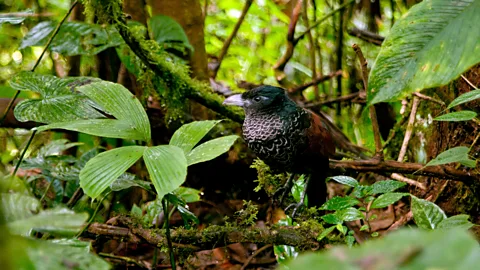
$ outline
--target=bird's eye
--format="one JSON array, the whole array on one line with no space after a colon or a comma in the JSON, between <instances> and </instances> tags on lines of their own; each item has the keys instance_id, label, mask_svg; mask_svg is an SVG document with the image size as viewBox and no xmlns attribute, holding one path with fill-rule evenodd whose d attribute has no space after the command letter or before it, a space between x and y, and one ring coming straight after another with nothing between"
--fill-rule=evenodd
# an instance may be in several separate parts
<instances>
[{"instance_id":1,"label":"bird's eye","mask_svg":"<svg viewBox=\"0 0 480 270\"><path fill-rule=\"evenodd\" d=\"M257 96L252 99L257 102L261 101L261 97L259 96Z\"/></svg>"}]
</instances>

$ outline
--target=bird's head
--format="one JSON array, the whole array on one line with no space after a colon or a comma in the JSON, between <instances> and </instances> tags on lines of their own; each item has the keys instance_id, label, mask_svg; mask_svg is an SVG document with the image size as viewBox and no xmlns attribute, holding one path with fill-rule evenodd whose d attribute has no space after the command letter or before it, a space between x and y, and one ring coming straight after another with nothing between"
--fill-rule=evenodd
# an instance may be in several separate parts
<instances>
[{"instance_id":1,"label":"bird's head","mask_svg":"<svg viewBox=\"0 0 480 270\"><path fill-rule=\"evenodd\" d=\"M253 112L266 112L284 108L286 105L295 104L287 96L284 89L277 87L273 86L265 85L253 89L242 94L233 95L227 98L222 104L229 105L239 106L244 109L247 114Z\"/></svg>"}]
</instances>

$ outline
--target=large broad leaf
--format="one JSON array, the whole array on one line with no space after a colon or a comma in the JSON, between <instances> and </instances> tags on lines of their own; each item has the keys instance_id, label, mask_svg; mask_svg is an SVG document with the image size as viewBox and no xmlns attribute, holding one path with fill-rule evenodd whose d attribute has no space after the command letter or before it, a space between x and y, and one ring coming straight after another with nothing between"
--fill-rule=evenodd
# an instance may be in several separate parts
<instances>
[{"instance_id":1,"label":"large broad leaf","mask_svg":"<svg viewBox=\"0 0 480 270\"><path fill-rule=\"evenodd\" d=\"M127 121L130 125L144 141L150 140L150 134L151 134L149 121L145 110L138 99L124 87L119 84L104 81L100 81L85 85L77 88L77 90L89 97L92 100L101 106L106 111L119 120Z\"/></svg>"},{"instance_id":2,"label":"large broad leaf","mask_svg":"<svg viewBox=\"0 0 480 270\"><path fill-rule=\"evenodd\" d=\"M74 87L80 84L96 81L98 79L84 77L61 79L51 75L43 75L30 72L20 72L9 81L12 88L23 91L34 91L41 95L41 99L36 99L24 100L17 105L14 110L15 116L19 121L32 121L44 123L49 123L69 121L81 119L103 118L104 116L94 108L98 106L84 95L75 92Z\"/></svg>"},{"instance_id":3,"label":"large broad leaf","mask_svg":"<svg viewBox=\"0 0 480 270\"><path fill-rule=\"evenodd\" d=\"M411 210L413 214L414 219L418 227L429 230L435 229L441 222L447 218L444 212L440 207L433 203L416 197L411 195L412 200L411 201Z\"/></svg>"},{"instance_id":4,"label":"large broad leaf","mask_svg":"<svg viewBox=\"0 0 480 270\"><path fill-rule=\"evenodd\" d=\"M383 180L385 181L380 181L375 183L371 186L371 190L367 193L373 195L377 194L381 194L391 192L406 185L405 183L393 180Z\"/></svg>"},{"instance_id":5,"label":"large broad leaf","mask_svg":"<svg viewBox=\"0 0 480 270\"><path fill-rule=\"evenodd\" d=\"M187 161L184 152L178 147L170 145L160 145L162 146L148 147L144 154L144 160L153 183L158 194L158 198L162 198L166 194L174 191L185 181L187 173Z\"/></svg>"},{"instance_id":6,"label":"large broad leaf","mask_svg":"<svg viewBox=\"0 0 480 270\"><path fill-rule=\"evenodd\" d=\"M469 158L468 154L470 150L468 147L462 146L458 146L460 147L455 147L447 150L438 155L437 157L426 164L425 166L430 166L441 165L450 163L454 162L458 162L468 167L475 167L475 161L470 159Z\"/></svg>"},{"instance_id":7,"label":"large broad leaf","mask_svg":"<svg viewBox=\"0 0 480 270\"><path fill-rule=\"evenodd\" d=\"M173 135L171 139L169 144L180 148L187 154L192 150L194 146L198 144L198 143L216 124L220 122L220 120L211 120L209 121L198 121L194 122L184 125L177 130Z\"/></svg>"},{"instance_id":8,"label":"large broad leaf","mask_svg":"<svg viewBox=\"0 0 480 270\"><path fill-rule=\"evenodd\" d=\"M41 232L65 236L72 236L79 232L83 227L88 218L88 213L76 213L67 209L49 209L24 219L17 220L7 223L7 225L10 231L15 234L20 234L26 236L30 235L32 231Z\"/></svg>"},{"instance_id":9,"label":"large broad leaf","mask_svg":"<svg viewBox=\"0 0 480 270\"><path fill-rule=\"evenodd\" d=\"M80 185L89 197L96 198L104 191L121 175L139 159L143 154L146 148L141 146L126 146L104 152L89 160L80 173Z\"/></svg>"},{"instance_id":10,"label":"large broad leaf","mask_svg":"<svg viewBox=\"0 0 480 270\"><path fill-rule=\"evenodd\" d=\"M314 269L340 269L345 270L376 269L477 269L480 264L480 248L473 236L464 231L458 230L426 231L410 229L405 229L387 235L380 239L369 241L351 248L344 246L340 246L314 253L306 253L291 261L288 266L279 269L299 270Z\"/></svg>"},{"instance_id":11,"label":"large broad leaf","mask_svg":"<svg viewBox=\"0 0 480 270\"><path fill-rule=\"evenodd\" d=\"M178 43L191 50L194 48L190 45L188 38L183 29L181 25L177 23L174 19L167 16L161 15L157 15L150 18L149 24L152 31L153 38L160 44L170 43Z\"/></svg>"},{"instance_id":12,"label":"large broad leaf","mask_svg":"<svg viewBox=\"0 0 480 270\"><path fill-rule=\"evenodd\" d=\"M38 127L37 130L41 132L42 131L53 129L63 129L67 130L80 132L96 136L111 138L129 139L138 140L145 140L145 135L138 132L133 126L130 121L125 120L103 119L92 119L90 120L81 120L65 122L54 123Z\"/></svg>"},{"instance_id":13,"label":"large broad leaf","mask_svg":"<svg viewBox=\"0 0 480 270\"><path fill-rule=\"evenodd\" d=\"M391 100L413 92L446 84L480 61L480 29L478 25L478 14L480 14L480 0L425 0L411 8L407 15L396 23L385 41L372 69L369 82L368 100L370 104Z\"/></svg>"},{"instance_id":14,"label":"large broad leaf","mask_svg":"<svg viewBox=\"0 0 480 270\"><path fill-rule=\"evenodd\" d=\"M50 46L50 50L65 55L94 55L108 48L120 45L124 43L124 41L112 25L107 26L103 26L95 24L89 24L81 22L66 22L62 24L59 32L53 40ZM31 46L44 46L56 27L58 23L50 21L38 23L34 28L32 28L22 41L20 48L21 49Z\"/></svg>"},{"instance_id":15,"label":"large broad leaf","mask_svg":"<svg viewBox=\"0 0 480 270\"><path fill-rule=\"evenodd\" d=\"M189 165L207 161L215 158L229 150L233 144L238 138L237 134L218 138L206 142L196 147L186 155L188 164Z\"/></svg>"}]
</instances>

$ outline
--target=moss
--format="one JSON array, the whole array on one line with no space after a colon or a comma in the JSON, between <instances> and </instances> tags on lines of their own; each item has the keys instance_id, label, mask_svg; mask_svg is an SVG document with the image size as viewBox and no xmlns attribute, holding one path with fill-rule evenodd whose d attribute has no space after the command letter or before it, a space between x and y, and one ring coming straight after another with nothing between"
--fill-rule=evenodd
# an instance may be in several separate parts
<instances>
[{"instance_id":1,"label":"moss","mask_svg":"<svg viewBox=\"0 0 480 270\"><path fill-rule=\"evenodd\" d=\"M250 167L257 170L257 179L258 185L255 189L256 192L263 188L269 196L273 195L277 189L281 187L281 185L285 180L284 174L273 174L269 166L265 164L262 160L256 158Z\"/></svg>"}]
</instances>

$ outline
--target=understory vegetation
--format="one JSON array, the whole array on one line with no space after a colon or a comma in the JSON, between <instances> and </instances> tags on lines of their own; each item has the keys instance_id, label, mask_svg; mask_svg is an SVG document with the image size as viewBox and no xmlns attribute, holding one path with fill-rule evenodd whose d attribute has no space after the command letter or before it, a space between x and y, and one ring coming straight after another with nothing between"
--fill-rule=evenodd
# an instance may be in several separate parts
<instances>
[{"instance_id":1,"label":"understory vegetation","mask_svg":"<svg viewBox=\"0 0 480 270\"><path fill-rule=\"evenodd\" d=\"M231 269L476 269L480 263L480 209L480 121L477 115L480 111L480 0L257 0L230 1L226 0L112 0L66 0L6 1L0 2L0 256L4 269ZM265 84L279 86L300 106L319 115L333 136L337 152L330 162L326 184L329 198L321 207L309 207L307 199L295 217L289 205L300 202L307 176L300 174L282 202L277 193L291 175L271 168L248 149L241 135L244 111L221 104L225 98Z\"/></svg>"}]
</instances>

